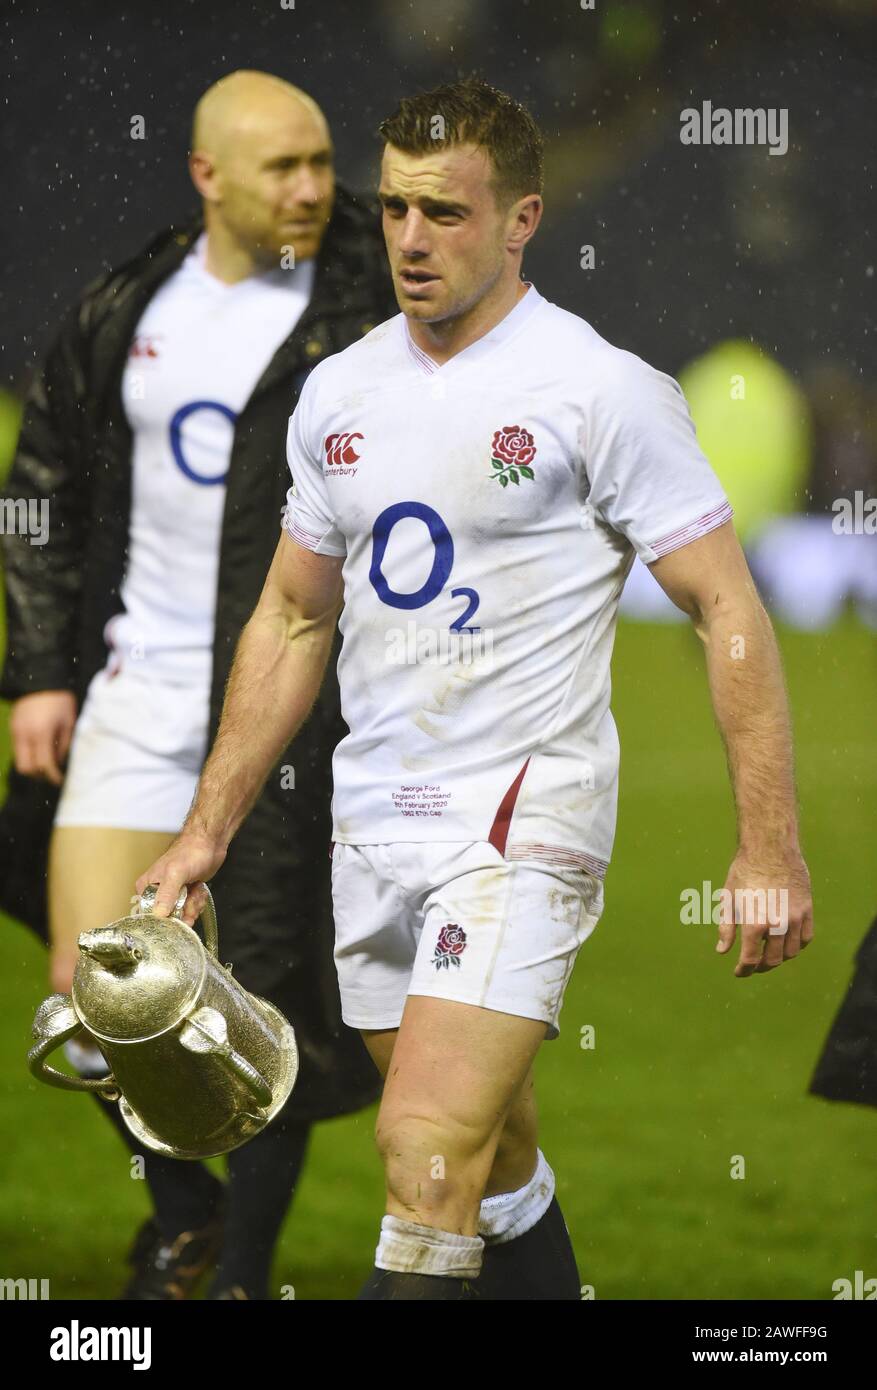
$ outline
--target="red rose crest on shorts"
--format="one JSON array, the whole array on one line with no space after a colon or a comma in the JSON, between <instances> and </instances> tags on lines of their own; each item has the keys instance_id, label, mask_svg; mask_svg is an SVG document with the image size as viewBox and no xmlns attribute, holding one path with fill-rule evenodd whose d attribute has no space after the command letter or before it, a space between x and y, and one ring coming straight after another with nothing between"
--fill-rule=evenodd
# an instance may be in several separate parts
<instances>
[{"instance_id":1,"label":"red rose crest on shorts","mask_svg":"<svg viewBox=\"0 0 877 1390\"><path fill-rule=\"evenodd\" d=\"M534 481L534 473L531 465L536 453L536 447L532 434L518 425L506 425L494 433L492 444L492 466L494 471L491 476L497 479L502 487L507 487L510 479L515 485L519 485L521 477Z\"/></svg>"},{"instance_id":2,"label":"red rose crest on shorts","mask_svg":"<svg viewBox=\"0 0 877 1390\"><path fill-rule=\"evenodd\" d=\"M456 968L460 966L460 957L466 946L466 935L463 929L457 924L447 924L441 928L438 937L432 964L438 969L449 968L452 963Z\"/></svg>"}]
</instances>

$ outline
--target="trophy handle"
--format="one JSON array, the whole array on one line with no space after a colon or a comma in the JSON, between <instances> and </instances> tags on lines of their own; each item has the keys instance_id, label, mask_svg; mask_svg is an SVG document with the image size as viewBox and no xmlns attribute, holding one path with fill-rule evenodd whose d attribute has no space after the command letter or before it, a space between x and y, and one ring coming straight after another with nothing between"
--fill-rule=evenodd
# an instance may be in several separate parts
<instances>
[{"instance_id":1,"label":"trophy handle","mask_svg":"<svg viewBox=\"0 0 877 1390\"><path fill-rule=\"evenodd\" d=\"M35 1015L32 1032L36 1041L27 1054L29 1070L36 1079L60 1088L77 1091L94 1091L111 1101L118 1100L120 1093L111 1072L104 1078L90 1079L70 1076L48 1065L44 1059L84 1027L68 995L54 994L42 1002Z\"/></svg>"},{"instance_id":2,"label":"trophy handle","mask_svg":"<svg viewBox=\"0 0 877 1390\"><path fill-rule=\"evenodd\" d=\"M209 887L205 884L207 900L199 915L203 930L205 946L210 955L218 960L218 927L214 902ZM159 884L149 884L139 898L135 897L131 899L136 905L137 915L152 915L154 905L159 889ZM176 901L172 915L176 917L184 906L188 892L188 885L184 885Z\"/></svg>"},{"instance_id":3,"label":"trophy handle","mask_svg":"<svg viewBox=\"0 0 877 1390\"><path fill-rule=\"evenodd\" d=\"M269 1083L247 1059L230 1048L227 1053L220 1054L219 1059L228 1071L244 1083L258 1105L264 1108L270 1106L273 1100L273 1092Z\"/></svg>"},{"instance_id":4,"label":"trophy handle","mask_svg":"<svg viewBox=\"0 0 877 1390\"><path fill-rule=\"evenodd\" d=\"M210 1054L230 1073L245 1084L254 1100L262 1107L269 1107L273 1101L273 1090L270 1084L256 1068L243 1056L232 1048L228 1041L226 1020L220 1012L211 1006L202 1006L182 1024L179 1036L181 1044L189 1051L201 1054Z\"/></svg>"}]
</instances>

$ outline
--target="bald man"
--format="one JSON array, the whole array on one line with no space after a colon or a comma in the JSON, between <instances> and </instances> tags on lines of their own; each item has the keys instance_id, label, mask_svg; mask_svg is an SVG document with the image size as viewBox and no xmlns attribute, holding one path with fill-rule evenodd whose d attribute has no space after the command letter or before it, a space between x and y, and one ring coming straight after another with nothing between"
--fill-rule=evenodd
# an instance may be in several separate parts
<instances>
[{"instance_id":1,"label":"bald man","mask_svg":"<svg viewBox=\"0 0 877 1390\"><path fill-rule=\"evenodd\" d=\"M0 824L0 903L49 935L52 988L69 992L81 932L127 914L137 873L172 842L186 815L214 731L237 637L262 588L288 487L285 439L288 419L309 370L396 310L375 208L334 185L332 141L325 118L312 97L275 76L242 70L219 81L197 103L189 164L204 216L158 236L144 252L88 289L61 329L31 390L9 493L49 503L50 539L38 550L23 536L4 537L9 642L0 693L13 701L11 728L15 770ZM379 1078L357 1035L342 1024L333 959L328 857L331 752L344 731L334 674L324 686L305 731L284 752L260 800L249 840L237 846L214 883L223 955L244 987L274 1002L295 1025L302 1061L299 1081L281 1116L251 1143L229 1155L226 1185L202 1165L144 1155L154 1212L135 1239L126 1299L182 1299L217 1261L209 1298L269 1298L269 1270L278 1231L300 1172L312 1121L361 1107L379 1094ZM107 1074L101 1054L82 1037L67 1044L70 1061L86 1077ZM32 868L50 836L47 905ZM116 1107L99 1102L135 1152L140 1148L121 1122Z\"/></svg>"}]
</instances>

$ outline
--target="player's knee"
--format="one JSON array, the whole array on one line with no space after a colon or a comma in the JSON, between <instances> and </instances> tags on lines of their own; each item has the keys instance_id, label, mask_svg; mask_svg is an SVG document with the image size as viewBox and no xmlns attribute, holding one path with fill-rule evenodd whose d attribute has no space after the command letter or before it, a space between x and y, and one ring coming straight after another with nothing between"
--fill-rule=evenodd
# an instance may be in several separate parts
<instances>
[{"instance_id":1,"label":"player's knee","mask_svg":"<svg viewBox=\"0 0 877 1390\"><path fill-rule=\"evenodd\" d=\"M490 1167L493 1153L492 1135L478 1127L448 1118L397 1112L390 1116L379 1117L376 1129L376 1142L384 1167L388 1190L402 1203L427 1199L433 1205L463 1190L476 1189L482 1184Z\"/></svg>"}]
</instances>

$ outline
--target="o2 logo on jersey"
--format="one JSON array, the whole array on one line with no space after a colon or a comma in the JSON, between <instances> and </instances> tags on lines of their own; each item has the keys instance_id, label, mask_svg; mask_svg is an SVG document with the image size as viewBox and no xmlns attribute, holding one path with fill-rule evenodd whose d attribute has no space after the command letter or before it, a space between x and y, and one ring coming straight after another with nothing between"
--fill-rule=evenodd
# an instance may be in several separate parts
<instances>
[{"instance_id":1,"label":"o2 logo on jersey","mask_svg":"<svg viewBox=\"0 0 877 1390\"><path fill-rule=\"evenodd\" d=\"M233 431L238 417L237 413L223 403L207 400L202 400L189 403L179 408L171 419L169 429L171 449L175 462L184 475L197 484L208 486L223 484L228 476L228 467L220 474L206 474L198 472L187 459L183 450L182 427L186 420L197 412L204 411L215 411L229 421Z\"/></svg>"},{"instance_id":2,"label":"o2 logo on jersey","mask_svg":"<svg viewBox=\"0 0 877 1390\"><path fill-rule=\"evenodd\" d=\"M381 601L391 607L410 610L423 607L439 595L450 577L454 558L453 540L446 524L437 511L425 504L414 501L395 503L379 514L374 523L372 534L372 556L369 574L370 581ZM425 582L419 589L409 593L394 590L386 579L382 567L390 535L394 526L404 518L412 518L423 522L427 528L433 547L433 564ZM466 587L458 587L451 590L451 597L464 597L469 600L466 608L450 626L451 631L476 631L480 629L468 626L468 619L473 616L480 603L480 598L476 590Z\"/></svg>"}]
</instances>

